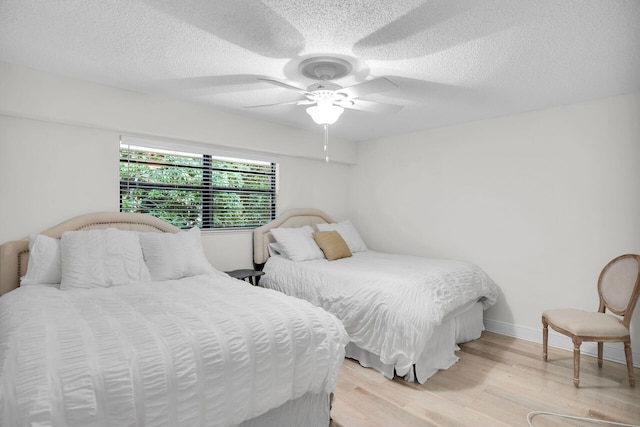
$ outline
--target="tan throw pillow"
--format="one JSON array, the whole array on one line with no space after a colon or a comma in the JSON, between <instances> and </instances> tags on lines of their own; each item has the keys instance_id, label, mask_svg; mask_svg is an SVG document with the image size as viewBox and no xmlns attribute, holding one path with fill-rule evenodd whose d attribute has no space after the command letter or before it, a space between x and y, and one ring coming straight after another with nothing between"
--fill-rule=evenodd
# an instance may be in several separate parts
<instances>
[{"instance_id":1,"label":"tan throw pillow","mask_svg":"<svg viewBox=\"0 0 640 427\"><path fill-rule=\"evenodd\" d=\"M313 238L321 249L328 260L334 260L353 256L347 244L338 231L322 231L320 232L313 232Z\"/></svg>"}]
</instances>

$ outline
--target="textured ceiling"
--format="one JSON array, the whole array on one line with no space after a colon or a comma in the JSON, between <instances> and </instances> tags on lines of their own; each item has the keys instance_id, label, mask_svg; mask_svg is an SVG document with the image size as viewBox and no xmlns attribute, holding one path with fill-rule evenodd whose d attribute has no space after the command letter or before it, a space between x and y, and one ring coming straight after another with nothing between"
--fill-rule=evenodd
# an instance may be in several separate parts
<instances>
[{"instance_id":1,"label":"textured ceiling","mask_svg":"<svg viewBox=\"0 0 640 427\"><path fill-rule=\"evenodd\" d=\"M304 87L316 82L302 76L297 67L303 59L326 53L348 60L354 66L350 75L335 81L342 87L384 76L399 87L364 99L404 106L398 113L386 114L347 110L331 129L332 134L351 140L361 140L633 92L640 91L640 0L405 0L401 1L217 0L0 0L0 60L135 91L169 96L204 103L217 108L301 128L320 131L301 106L289 105L247 109L242 107L300 100L301 94L258 80L261 76Z\"/></svg>"}]
</instances>

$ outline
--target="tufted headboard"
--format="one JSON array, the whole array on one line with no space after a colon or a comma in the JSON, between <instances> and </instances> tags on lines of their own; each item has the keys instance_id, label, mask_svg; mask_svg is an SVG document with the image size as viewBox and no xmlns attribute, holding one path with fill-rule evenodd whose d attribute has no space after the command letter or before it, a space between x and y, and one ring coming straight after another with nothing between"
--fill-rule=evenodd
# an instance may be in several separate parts
<instances>
[{"instance_id":1,"label":"tufted headboard","mask_svg":"<svg viewBox=\"0 0 640 427\"><path fill-rule=\"evenodd\" d=\"M60 238L63 232L95 229L116 228L123 230L164 232L177 233L180 229L157 218L146 214L110 212L97 212L74 217L40 233L53 238ZM0 246L0 296L18 287L20 282L20 278L26 274L29 255L29 239L26 237L20 240L7 242Z\"/></svg>"},{"instance_id":2,"label":"tufted headboard","mask_svg":"<svg viewBox=\"0 0 640 427\"><path fill-rule=\"evenodd\" d=\"M268 248L269 244L276 241L270 233L271 229L279 227L288 228L294 228L309 225L313 226L320 223L334 223L333 219L321 210L308 208L299 208L285 211L271 222L255 229L253 233L253 250L254 266L260 270L269 257L269 252Z\"/></svg>"}]
</instances>

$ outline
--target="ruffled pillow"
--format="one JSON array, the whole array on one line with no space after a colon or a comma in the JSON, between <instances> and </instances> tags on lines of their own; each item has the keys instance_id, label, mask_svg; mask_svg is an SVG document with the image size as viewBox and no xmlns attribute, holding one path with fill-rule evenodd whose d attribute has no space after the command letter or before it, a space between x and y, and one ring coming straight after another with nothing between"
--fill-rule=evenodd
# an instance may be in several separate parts
<instances>
[{"instance_id":1,"label":"ruffled pillow","mask_svg":"<svg viewBox=\"0 0 640 427\"><path fill-rule=\"evenodd\" d=\"M203 274L209 274L217 271L209 262L206 257L201 242L201 233L199 228L195 227L189 230L176 233L165 233L147 232L139 234L143 253L152 279L156 281L173 280Z\"/></svg>"},{"instance_id":2,"label":"ruffled pillow","mask_svg":"<svg viewBox=\"0 0 640 427\"><path fill-rule=\"evenodd\" d=\"M113 228L108 229L81 231L69 231L62 234L61 241L61 261L62 269L61 290L84 288L106 287L124 285L137 281L148 281L150 277L149 271L145 263L137 233Z\"/></svg>"}]
</instances>

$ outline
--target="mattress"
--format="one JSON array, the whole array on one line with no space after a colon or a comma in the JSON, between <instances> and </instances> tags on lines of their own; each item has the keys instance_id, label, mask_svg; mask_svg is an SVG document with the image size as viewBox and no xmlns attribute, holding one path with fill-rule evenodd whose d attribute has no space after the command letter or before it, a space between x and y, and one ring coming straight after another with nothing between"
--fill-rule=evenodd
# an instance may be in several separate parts
<instances>
[{"instance_id":1,"label":"mattress","mask_svg":"<svg viewBox=\"0 0 640 427\"><path fill-rule=\"evenodd\" d=\"M259 283L263 286L307 300L335 315L343 322L352 343L359 348L377 356L382 364L393 366L397 375L402 376L410 375L413 368L423 356L425 349L445 320L470 307L478 301L483 310L494 304L497 297L497 287L491 278L477 266L462 261L433 259L367 251L354 253L352 257L332 261L318 260L295 262L280 256L271 256L264 267L265 274ZM455 360L455 343L447 347L451 360ZM452 331L450 340L455 340L456 331Z\"/></svg>"},{"instance_id":2,"label":"mattress","mask_svg":"<svg viewBox=\"0 0 640 427\"><path fill-rule=\"evenodd\" d=\"M335 388L348 337L341 323L332 315L306 302L247 284L219 273L161 282L149 282L106 288L62 290L46 286L24 286L0 297L0 425L90 426L95 425L213 426L252 425L249 420L275 413L294 400L326 399Z\"/></svg>"}]
</instances>

